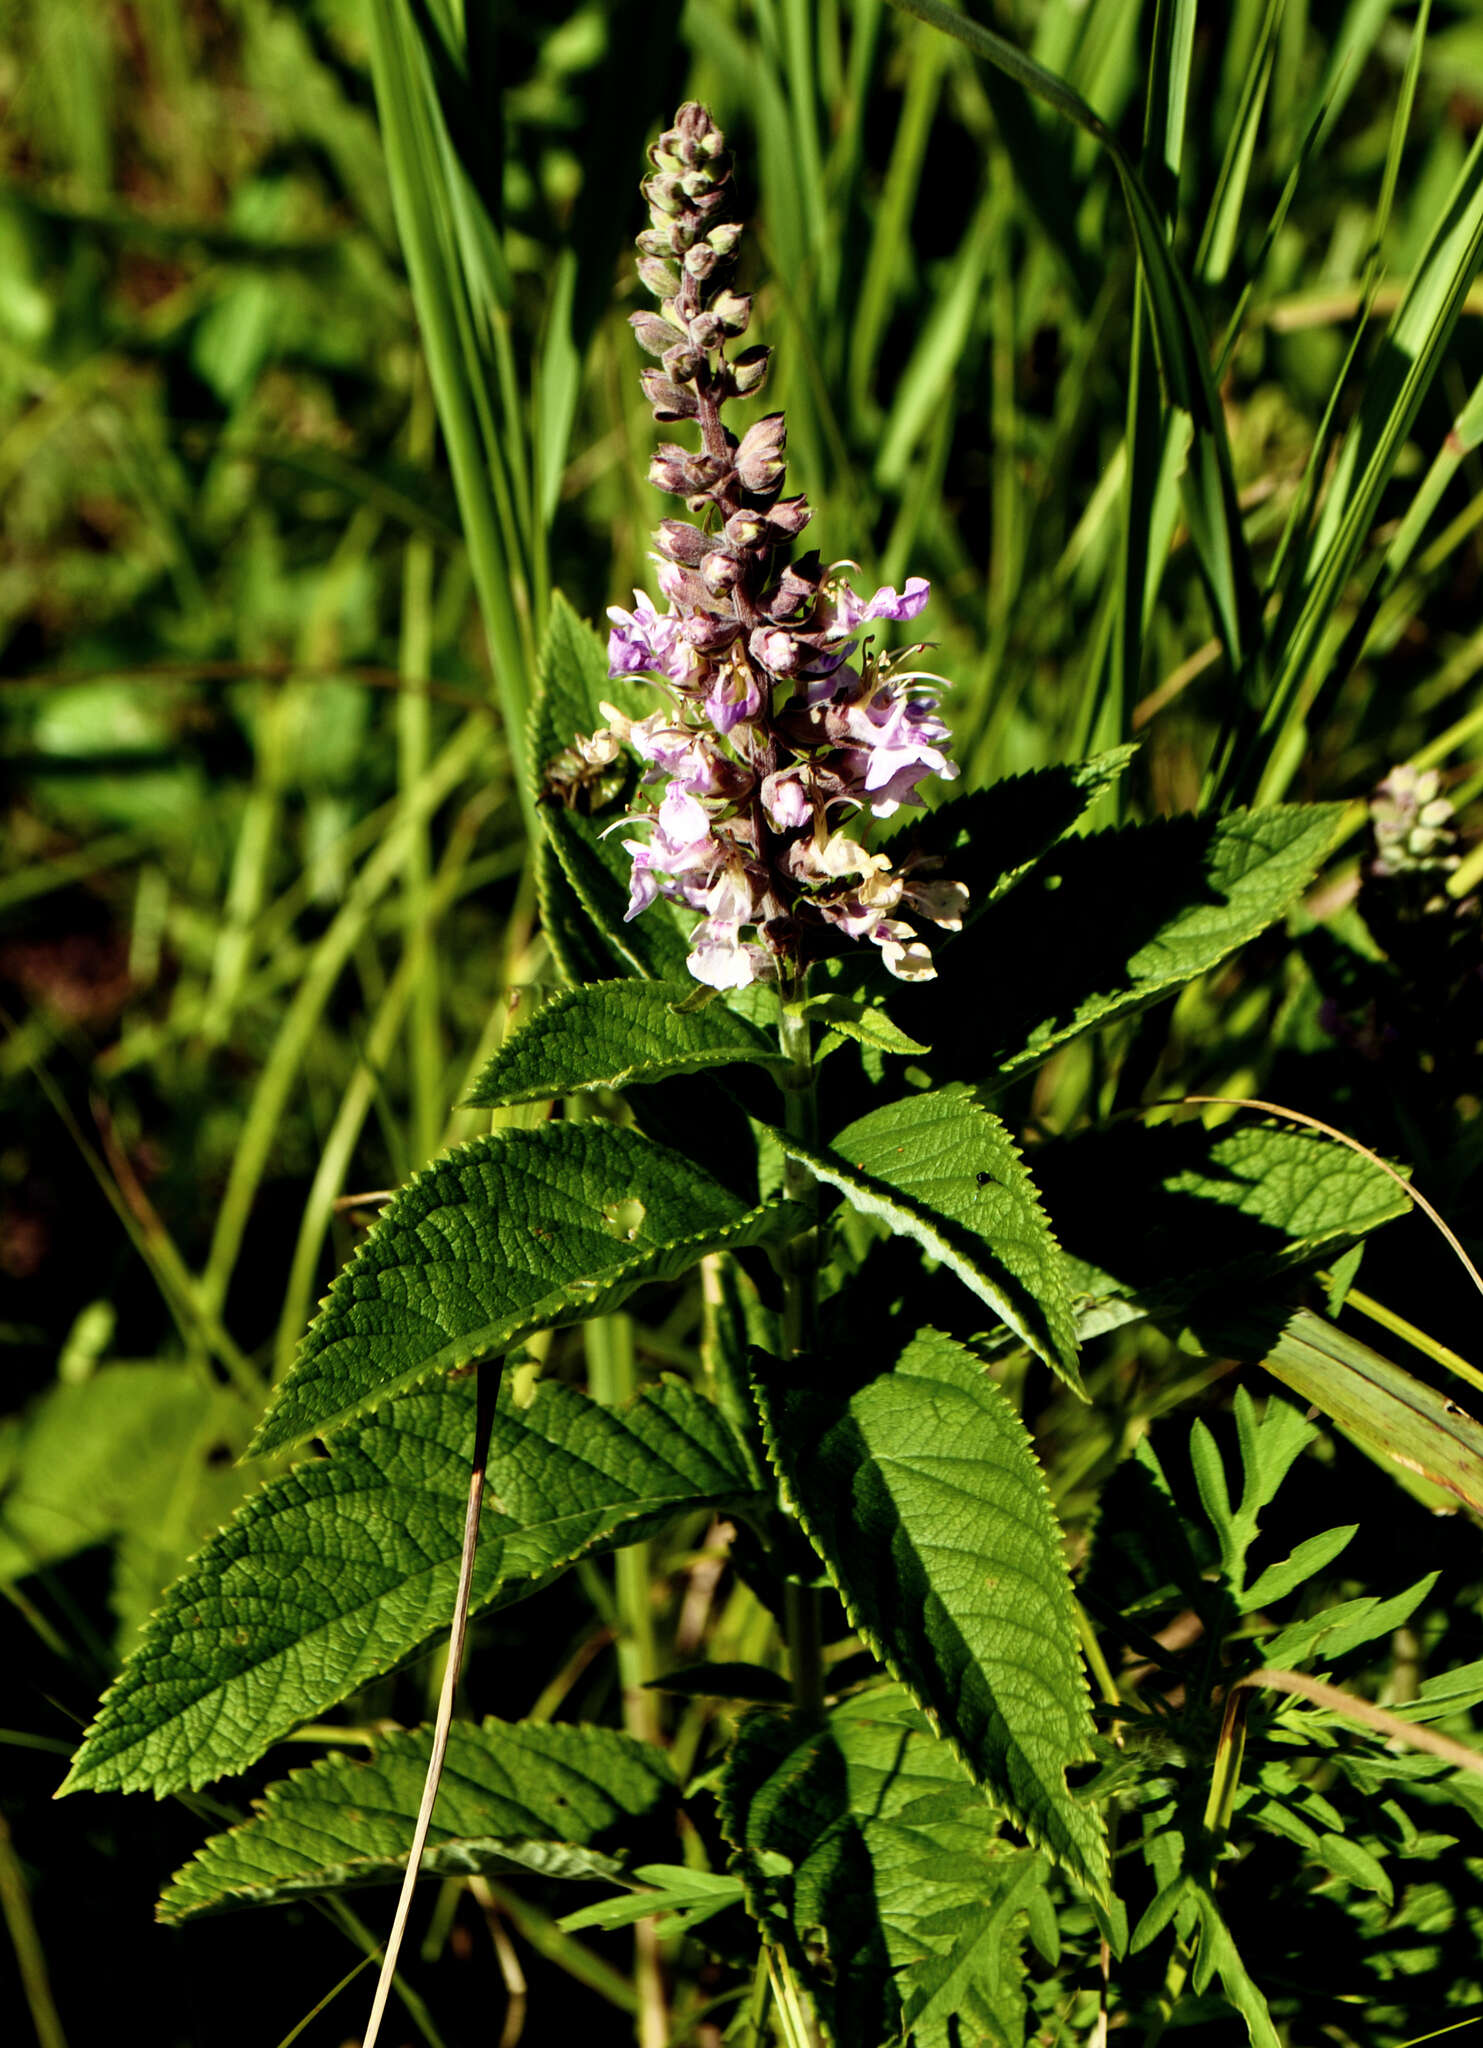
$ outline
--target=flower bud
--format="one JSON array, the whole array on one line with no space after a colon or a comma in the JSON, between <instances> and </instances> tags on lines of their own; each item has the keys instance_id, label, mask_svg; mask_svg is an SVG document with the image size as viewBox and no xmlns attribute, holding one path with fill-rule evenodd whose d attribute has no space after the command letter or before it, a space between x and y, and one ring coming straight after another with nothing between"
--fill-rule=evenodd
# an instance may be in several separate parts
<instances>
[{"instance_id":1,"label":"flower bud","mask_svg":"<svg viewBox=\"0 0 1483 2048\"><path fill-rule=\"evenodd\" d=\"M723 529L724 538L728 546L735 549L752 548L764 543L767 538L767 522L764 516L754 511L745 510L734 514L727 520Z\"/></svg>"},{"instance_id":2,"label":"flower bud","mask_svg":"<svg viewBox=\"0 0 1483 2048\"><path fill-rule=\"evenodd\" d=\"M742 223L736 221L715 224L707 232L705 240L719 257L729 256L735 249L743 232Z\"/></svg>"},{"instance_id":3,"label":"flower bud","mask_svg":"<svg viewBox=\"0 0 1483 2048\"><path fill-rule=\"evenodd\" d=\"M680 629L682 637L702 655L713 656L730 646L738 637L740 626L734 615L726 616L706 611L696 613L684 620Z\"/></svg>"},{"instance_id":4,"label":"flower bud","mask_svg":"<svg viewBox=\"0 0 1483 2048\"><path fill-rule=\"evenodd\" d=\"M714 547L713 539L699 528L685 522L670 518L661 521L656 531L656 543L670 561L692 567L697 566Z\"/></svg>"},{"instance_id":5,"label":"flower bud","mask_svg":"<svg viewBox=\"0 0 1483 2048\"><path fill-rule=\"evenodd\" d=\"M768 515L767 526L769 543L776 546L796 537L812 518L812 509L803 495L775 502Z\"/></svg>"},{"instance_id":6,"label":"flower bud","mask_svg":"<svg viewBox=\"0 0 1483 2048\"><path fill-rule=\"evenodd\" d=\"M694 379L703 359L701 354L689 340L681 339L664 352L663 365L666 374L674 384L688 384Z\"/></svg>"},{"instance_id":7,"label":"flower bud","mask_svg":"<svg viewBox=\"0 0 1483 2048\"><path fill-rule=\"evenodd\" d=\"M697 417L699 409L699 401L693 390L674 384L657 369L646 369L640 373L641 385L654 411L655 420L661 423Z\"/></svg>"},{"instance_id":8,"label":"flower bud","mask_svg":"<svg viewBox=\"0 0 1483 2048\"><path fill-rule=\"evenodd\" d=\"M739 294L726 287L714 296L709 309L727 333L738 336L745 331L750 318L752 303L751 294Z\"/></svg>"},{"instance_id":9,"label":"flower bud","mask_svg":"<svg viewBox=\"0 0 1483 2048\"><path fill-rule=\"evenodd\" d=\"M641 281L656 297L667 298L679 293L681 282L679 270L675 265L654 257L644 257L639 260L637 267Z\"/></svg>"},{"instance_id":10,"label":"flower bud","mask_svg":"<svg viewBox=\"0 0 1483 2048\"><path fill-rule=\"evenodd\" d=\"M799 651L793 635L782 628L773 626L755 628L748 639L749 652L764 669L777 676L788 676L793 674L799 665Z\"/></svg>"},{"instance_id":11,"label":"flower bud","mask_svg":"<svg viewBox=\"0 0 1483 2048\"><path fill-rule=\"evenodd\" d=\"M737 471L744 490L763 494L782 480L785 468L783 457L786 441L786 423L784 414L777 412L755 422L743 437L737 453Z\"/></svg>"},{"instance_id":12,"label":"flower bud","mask_svg":"<svg viewBox=\"0 0 1483 2048\"><path fill-rule=\"evenodd\" d=\"M662 357L677 344L676 329L666 320L648 310L629 315L629 322L640 345L650 354Z\"/></svg>"},{"instance_id":13,"label":"flower bud","mask_svg":"<svg viewBox=\"0 0 1483 2048\"><path fill-rule=\"evenodd\" d=\"M655 226L640 233L636 239L640 253L662 259L671 256L681 256L688 250L693 239L692 231L683 219L666 222L663 226Z\"/></svg>"},{"instance_id":14,"label":"flower bud","mask_svg":"<svg viewBox=\"0 0 1483 2048\"><path fill-rule=\"evenodd\" d=\"M698 281L704 281L713 273L720 259L707 240L693 244L685 254L684 263L685 271Z\"/></svg>"},{"instance_id":15,"label":"flower bud","mask_svg":"<svg viewBox=\"0 0 1483 2048\"><path fill-rule=\"evenodd\" d=\"M654 225L659 227L661 218L679 216L685 209L686 196L681 178L670 172L660 171L654 176L643 181L642 192L651 209L651 213L660 217L655 219Z\"/></svg>"},{"instance_id":16,"label":"flower bud","mask_svg":"<svg viewBox=\"0 0 1483 2048\"><path fill-rule=\"evenodd\" d=\"M736 396L747 396L760 388L766 376L771 350L764 346L757 346L743 351L726 366L727 382Z\"/></svg>"},{"instance_id":17,"label":"flower bud","mask_svg":"<svg viewBox=\"0 0 1483 2048\"><path fill-rule=\"evenodd\" d=\"M734 589L742 573L743 565L739 559L725 550L717 548L706 554L700 564L700 573L708 591L715 597L725 597Z\"/></svg>"}]
</instances>

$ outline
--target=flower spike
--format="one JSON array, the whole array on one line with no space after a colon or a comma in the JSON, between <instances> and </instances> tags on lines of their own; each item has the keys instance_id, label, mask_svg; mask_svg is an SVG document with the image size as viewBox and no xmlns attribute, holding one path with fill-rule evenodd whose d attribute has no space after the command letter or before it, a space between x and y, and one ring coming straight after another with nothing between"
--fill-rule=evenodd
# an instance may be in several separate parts
<instances>
[{"instance_id":1,"label":"flower spike","mask_svg":"<svg viewBox=\"0 0 1483 2048\"><path fill-rule=\"evenodd\" d=\"M771 978L794 990L812 961L862 938L877 946L890 973L915 981L935 974L929 949L903 914L950 931L960 928L968 893L957 881L920 879L935 863L909 855L899 868L840 828L848 818L892 815L929 776L955 777L934 677L905 667L921 646L894 657L867 650L856 666L857 630L874 620L915 620L931 594L922 577L861 599L843 574L856 565L788 553L812 515L804 497L784 498L786 422L781 411L763 416L738 439L721 419L724 405L761 387L770 351L757 345L726 352L747 333L753 302L728 282L740 236L725 140L708 109L690 101L648 151L652 174L643 183L651 224L638 238L638 276L661 305L630 317L640 347L657 360L640 378L658 423L694 422L701 447L664 443L651 461L649 482L682 501L690 517L662 519L655 534L656 579L667 611L637 592L633 611L610 607L609 674L660 681L667 703L639 721L604 706L612 734L646 762L645 784L662 784L657 805L619 822L648 836L622 840L633 861L628 917L640 915L660 894L699 913L687 964L697 980L722 989Z\"/></svg>"}]
</instances>

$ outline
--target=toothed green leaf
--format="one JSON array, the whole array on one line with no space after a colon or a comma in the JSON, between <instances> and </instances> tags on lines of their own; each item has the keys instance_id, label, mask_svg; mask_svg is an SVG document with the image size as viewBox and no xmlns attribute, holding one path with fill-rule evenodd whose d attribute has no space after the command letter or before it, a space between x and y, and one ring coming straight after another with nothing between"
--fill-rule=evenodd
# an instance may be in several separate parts
<instances>
[{"instance_id":1,"label":"toothed green leaf","mask_svg":"<svg viewBox=\"0 0 1483 2048\"><path fill-rule=\"evenodd\" d=\"M1064 1773L1090 1754L1091 1725L1061 1538L1028 1434L1003 1394L968 1350L937 1332L924 1329L886 1372L843 1365L833 1385L810 1384L774 1373L758 1384L770 1454L861 1635L902 1681L1013 1821L1094 1891L1106 1887L1106 1851L1101 1818L1071 1795Z\"/></svg>"},{"instance_id":2,"label":"toothed green leaf","mask_svg":"<svg viewBox=\"0 0 1483 2048\"><path fill-rule=\"evenodd\" d=\"M512 1872L567 1879L611 1878L624 1868L622 1849L641 1827L671 1803L677 1787L664 1753L614 1729L568 1725L489 1721L453 1724L420 1871L423 1877ZM173 1878L158 1903L157 1919L172 1924L216 1912L401 1879L410 1847L432 1743L429 1727L383 1736L369 1760L332 1755L269 1786L248 1822L213 1838Z\"/></svg>"},{"instance_id":3,"label":"toothed green leaf","mask_svg":"<svg viewBox=\"0 0 1483 2048\"><path fill-rule=\"evenodd\" d=\"M754 1909L767 1929L801 1964L837 2040L862 2043L895 2040L909 2027L918 2048L944 2048L963 2040L1019 2047L1024 2027L1020 1918L1048 1871L1043 1856L1000 1839L1001 1816L898 1688L889 1686L836 1707L822 1727L791 1717L755 1715L747 1720L726 1764L720 1791L723 1826L738 1851ZM829 1967L816 1967L820 1944Z\"/></svg>"},{"instance_id":4,"label":"toothed green leaf","mask_svg":"<svg viewBox=\"0 0 1483 2048\"><path fill-rule=\"evenodd\" d=\"M464 1365L499 1355L530 1333L607 1312L643 1283L678 1277L709 1251L761 1241L781 1228L782 1210L748 1206L689 1160L631 1130L600 1122L560 1122L478 1138L433 1162L398 1194L332 1288L257 1431L251 1449L257 1455L342 1428L390 1398Z\"/></svg>"},{"instance_id":5,"label":"toothed green leaf","mask_svg":"<svg viewBox=\"0 0 1483 2048\"><path fill-rule=\"evenodd\" d=\"M740 1061L778 1063L781 1057L777 1044L718 1000L692 1011L676 1009L697 992L695 982L602 981L562 992L540 1010L493 1056L469 1094L468 1107L491 1107L549 1099L565 1093L601 1087L621 1088Z\"/></svg>"},{"instance_id":6,"label":"toothed green leaf","mask_svg":"<svg viewBox=\"0 0 1483 2048\"><path fill-rule=\"evenodd\" d=\"M306 1460L251 1498L178 1579L106 1698L72 1766L65 1789L172 1791L243 1769L282 1736L445 1634L453 1607L473 1447L475 1384L469 1381L394 1401L368 1422L336 1439L327 1458ZM524 1598L578 1558L638 1540L686 1512L719 1512L754 1498L755 1481L744 1444L713 1403L681 1381L663 1381L620 1408L605 1407L559 1382L542 1383L525 1411L503 1398L494 1420L471 1604L475 1613Z\"/></svg>"}]
</instances>

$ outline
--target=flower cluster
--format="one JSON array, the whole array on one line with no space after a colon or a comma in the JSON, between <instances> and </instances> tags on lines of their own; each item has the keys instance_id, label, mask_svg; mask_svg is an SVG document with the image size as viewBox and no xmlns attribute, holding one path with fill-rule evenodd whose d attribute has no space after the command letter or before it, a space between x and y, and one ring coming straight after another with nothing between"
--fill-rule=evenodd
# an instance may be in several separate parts
<instances>
[{"instance_id":1,"label":"flower cluster","mask_svg":"<svg viewBox=\"0 0 1483 2048\"><path fill-rule=\"evenodd\" d=\"M847 562L824 568L817 553L788 558L811 513L804 497L784 497L785 419L780 412L761 418L739 439L721 422L722 405L761 386L770 352L758 346L725 352L748 328L751 301L725 283L741 230L731 211L730 165L722 136L705 107L689 102L649 152L653 173L643 184L652 224L639 238L639 274L661 307L631 316L640 344L660 361L641 378L658 422L694 421L701 446L661 445L649 470L651 483L683 500L691 519L665 518L656 530L657 579L667 610L637 593L633 611L611 608L610 675L653 678L664 702L638 721L604 705L611 729L641 756L658 804L630 818L631 918L662 895L700 912L688 962L694 977L719 989L775 977L792 986L809 963L848 939L874 942L891 972L909 980L933 975L931 955L907 915L955 931L968 901L963 885L936 876L936 860L910 854L898 866L845 829L848 822L917 802L926 776L955 777L934 676L912 665L922 646L887 656L858 634L871 620L915 620L930 594L920 577L862 600L846 581Z\"/></svg>"}]
</instances>

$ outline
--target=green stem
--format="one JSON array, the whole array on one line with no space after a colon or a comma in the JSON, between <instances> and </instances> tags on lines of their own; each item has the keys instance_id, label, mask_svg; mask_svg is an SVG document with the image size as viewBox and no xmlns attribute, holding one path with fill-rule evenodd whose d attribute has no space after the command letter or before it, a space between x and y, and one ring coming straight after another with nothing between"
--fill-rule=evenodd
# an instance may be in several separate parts
<instances>
[{"instance_id":1,"label":"green stem","mask_svg":"<svg viewBox=\"0 0 1483 2048\"><path fill-rule=\"evenodd\" d=\"M783 1306L782 1327L784 1356L789 1371L810 1371L817 1348L818 1186L807 1166L790 1155L785 1164L784 1192L801 1206L803 1225L782 1251ZM785 1586L785 1631L789 1652L794 1706L803 1714L821 1716L824 1701L821 1606L818 1587L790 1577ZM812 1150L817 1141L817 1111L811 1026L800 999L801 991L780 1007L779 1046L789 1062L783 1077L786 1133Z\"/></svg>"},{"instance_id":2,"label":"green stem","mask_svg":"<svg viewBox=\"0 0 1483 2048\"><path fill-rule=\"evenodd\" d=\"M651 1546L642 1542L621 1548L614 1557L618 1660L626 1731L651 1744L660 1738L657 1696L644 1688L658 1670L652 1590ZM591 1319L584 1328L592 1395L607 1406L631 1399L638 1387L632 1324L628 1316L619 1314ZM635 2038L640 2048L665 2048L670 2036L667 1992L655 1923L650 1919L638 1922L634 1929Z\"/></svg>"}]
</instances>

